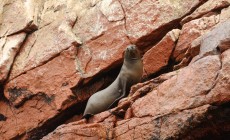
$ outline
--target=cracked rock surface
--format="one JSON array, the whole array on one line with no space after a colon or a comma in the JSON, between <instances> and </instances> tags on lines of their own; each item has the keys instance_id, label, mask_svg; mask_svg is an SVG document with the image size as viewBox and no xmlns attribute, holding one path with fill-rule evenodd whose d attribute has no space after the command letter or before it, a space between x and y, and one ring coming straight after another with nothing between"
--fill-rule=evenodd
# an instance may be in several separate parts
<instances>
[{"instance_id":1,"label":"cracked rock surface","mask_svg":"<svg viewBox=\"0 0 230 140\"><path fill-rule=\"evenodd\" d=\"M55 139L116 139L120 140L147 139L230 139L230 22L230 0L178 0L174 1L162 0L82 0L29 0L25 1L9 0L2 0L0 4L0 139L42 139L46 140ZM110 110L95 115L87 121L81 118L88 98L94 93L108 86L116 78L122 64L124 51L128 44L135 44L141 52L144 72L142 78L142 82L132 86L129 96L119 101L118 105Z\"/></svg>"}]
</instances>

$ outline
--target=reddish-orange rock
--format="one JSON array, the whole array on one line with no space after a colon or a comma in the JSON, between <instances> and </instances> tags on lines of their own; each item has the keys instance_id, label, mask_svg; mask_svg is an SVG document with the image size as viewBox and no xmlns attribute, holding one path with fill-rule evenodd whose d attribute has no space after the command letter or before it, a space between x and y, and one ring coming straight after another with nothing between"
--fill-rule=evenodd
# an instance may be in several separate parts
<instances>
[{"instance_id":1,"label":"reddish-orange rock","mask_svg":"<svg viewBox=\"0 0 230 140\"><path fill-rule=\"evenodd\" d=\"M18 108L13 107L12 105L6 102L1 100L0 103L0 111L1 115L5 117L5 121L1 119L0 122L0 130L1 136L0 134L0 139L13 139L19 135L18 139L21 139L20 135L21 136L27 132L27 140L29 136L30 137L37 138L36 134L41 133L38 135L42 135L47 130L44 130L50 126L45 126L47 127L43 129L43 131L38 132L33 128L42 127L40 126L46 122L45 120L49 120L54 115L59 113L55 108L54 104L52 103L52 99L45 95L39 95L31 98L21 106ZM36 131L31 131L31 130L35 130Z\"/></svg>"},{"instance_id":2,"label":"reddish-orange rock","mask_svg":"<svg viewBox=\"0 0 230 140\"><path fill-rule=\"evenodd\" d=\"M209 17L204 17L194 20L191 21L183 25L180 36L179 37L178 42L173 53L173 55L174 59L178 62L182 61L182 59L184 59L186 55L186 51L190 48L193 41L210 30L210 28L216 25L219 21L218 16L214 15Z\"/></svg>"},{"instance_id":3,"label":"reddish-orange rock","mask_svg":"<svg viewBox=\"0 0 230 140\"><path fill-rule=\"evenodd\" d=\"M129 119L133 117L132 109L130 108L128 108L125 114L124 119Z\"/></svg>"},{"instance_id":4,"label":"reddish-orange rock","mask_svg":"<svg viewBox=\"0 0 230 140\"><path fill-rule=\"evenodd\" d=\"M29 16L29 7L25 6L26 2L24 1L11 0L5 1L1 1L0 6L0 38L5 36L13 34L23 30L30 30L32 29L32 25L33 17Z\"/></svg>"},{"instance_id":5,"label":"reddish-orange rock","mask_svg":"<svg viewBox=\"0 0 230 140\"><path fill-rule=\"evenodd\" d=\"M80 75L76 69L75 60L77 49L74 45L68 49L64 51L58 56L54 58L45 64L39 67L37 67L14 79L7 83L5 87L5 96L10 102L10 106L7 106L7 103L0 103L5 104L0 110L0 111L8 119L4 122L0 122L2 124L6 123L8 125L3 125L1 128L1 138L14 138L18 136L24 136L25 138L29 138L33 137L37 138L42 137L38 135L45 135L42 133L36 131L36 127L46 125L47 121L51 120L55 120L55 117L60 115L60 113L70 107L71 105L76 104L85 100L93 93L102 87L104 83L103 79L95 82L91 87L82 87L82 89L74 88L77 84L78 85L81 79ZM17 126L20 131L11 128L11 126L17 122ZM13 107L17 105L17 108ZM28 129L31 132L27 132ZM10 114L14 113L14 115Z\"/></svg>"},{"instance_id":6,"label":"reddish-orange rock","mask_svg":"<svg viewBox=\"0 0 230 140\"><path fill-rule=\"evenodd\" d=\"M164 82L155 90L149 93L144 97L139 99L132 105L133 111L134 116L139 117L150 115L151 116L155 116L169 113L169 112L187 109L202 105L211 101L206 101L205 95L206 95L208 91L212 89L216 81L215 80L221 67L221 65L218 55L214 56L208 56L183 69L178 71L177 75L174 76L170 79Z\"/></svg>"},{"instance_id":7,"label":"reddish-orange rock","mask_svg":"<svg viewBox=\"0 0 230 140\"><path fill-rule=\"evenodd\" d=\"M124 25L124 13L122 9L122 5L117 0L101 1L92 1L88 0L88 1L81 2L79 1L76 6L77 8L77 16L78 18L73 28L73 32L82 39L83 42L86 42L90 40L95 40L99 37L104 35L108 30L110 30L115 27ZM109 37L113 37L111 33L111 36L107 36ZM121 33L123 32L121 31L117 31Z\"/></svg>"},{"instance_id":8,"label":"reddish-orange rock","mask_svg":"<svg viewBox=\"0 0 230 140\"><path fill-rule=\"evenodd\" d=\"M99 139L112 139L113 135L112 131L114 124L114 122L108 119L101 123L99 123L85 124L81 124L79 125L77 121L75 124L75 122L65 125L58 127L57 130L54 135L52 133L47 136L43 138L43 140L58 139L64 139L68 140L73 139L81 139L86 140L90 139L94 140Z\"/></svg>"},{"instance_id":9,"label":"reddish-orange rock","mask_svg":"<svg viewBox=\"0 0 230 140\"><path fill-rule=\"evenodd\" d=\"M167 33L166 29L170 28L172 22L176 23L177 21L188 13L195 7L201 3L202 3L202 0L197 0L189 1L191 0L177 1L171 1L163 0L159 1L145 0L131 1L121 0L121 3L125 12L125 14L127 34L130 39L132 43L143 45L148 45L155 41L160 39L162 33Z\"/></svg>"},{"instance_id":10,"label":"reddish-orange rock","mask_svg":"<svg viewBox=\"0 0 230 140\"><path fill-rule=\"evenodd\" d=\"M80 42L80 40L72 33L71 28L71 23L75 21L75 17L68 17L67 15L66 19L60 19L57 21L53 22L50 24L29 35L26 41L23 45L19 53L16 58L9 78L12 79L25 72L32 69L45 63L49 60L56 56L64 50L68 49L71 45L75 45L78 46Z\"/></svg>"},{"instance_id":11,"label":"reddish-orange rock","mask_svg":"<svg viewBox=\"0 0 230 140\"><path fill-rule=\"evenodd\" d=\"M123 62L122 61L123 53L125 49L130 43L124 31L124 26L119 26L113 28L109 30L101 36L94 40L86 42L85 44L80 47L76 59L78 71L81 73L82 77L86 78L90 78L103 71L110 69Z\"/></svg>"},{"instance_id":12,"label":"reddish-orange rock","mask_svg":"<svg viewBox=\"0 0 230 140\"><path fill-rule=\"evenodd\" d=\"M54 139L60 139L69 140L74 138L83 139L88 139L92 138L99 139L115 139L119 140L142 139L167 139L172 138L177 139L181 139L185 138L192 139L202 138L208 134L211 134L217 132L224 131L228 132L230 130L229 125L225 122L229 123L228 115L230 115L228 108L222 108L214 107L209 105L205 105L192 109L184 110L180 112L174 112L163 116L157 117L150 117L148 116L140 118L134 118L117 122L115 128L111 127L112 123L107 121L95 124L86 124L72 123L58 127L55 131L44 137L43 140ZM219 122L222 126L218 128L218 124L214 119L219 119L223 117L225 119ZM196 129L199 133L191 129ZM104 134L106 130L106 136ZM213 131L216 127L217 129Z\"/></svg>"},{"instance_id":13,"label":"reddish-orange rock","mask_svg":"<svg viewBox=\"0 0 230 140\"><path fill-rule=\"evenodd\" d=\"M170 57L175 45L176 40L177 41L180 31L179 29L177 30L173 30L166 34L166 35L161 41L146 52L143 57L143 66L144 72L143 76L146 77L157 72L167 65L169 65L168 64Z\"/></svg>"},{"instance_id":14,"label":"reddish-orange rock","mask_svg":"<svg viewBox=\"0 0 230 140\"><path fill-rule=\"evenodd\" d=\"M211 130L218 130L218 134L229 130L229 113L228 109L229 97L229 76L229 49L226 45L228 38L219 33L228 31L226 27L226 31L219 27L215 26L213 32L217 34L214 50L219 53L214 53L206 41L213 38L197 41L198 45L203 42L199 47L195 46L197 51L201 47L201 52L206 52L191 63L187 67L163 75L146 82L134 86L129 97L121 100L116 108L95 115L88 120L81 120L77 122L70 122L80 118L87 100L93 93L105 87L115 79L121 65L123 52L127 45L132 43L136 44L145 56L150 52L149 57L144 59L146 66L152 63L148 59L153 60L152 55L157 52L156 56L160 58L161 64L153 69L150 66L147 74L152 74L166 66L176 40L167 33L173 29L180 27L179 23L182 18L192 12L206 0L185 0L173 1L163 0L159 1L143 0L132 1L116 0L98 0L70 1L66 0L58 1L51 0L43 1L23 1L7 0L0 4L0 39L10 38L26 32L27 36L24 43L18 46L20 50L15 59L10 70L10 77L0 88L0 139L40 139L45 135L44 139L129 139L166 139L201 138ZM220 5L215 16L222 22L226 21L229 17L229 8L222 10ZM154 46L148 53L144 54L151 46ZM220 51L216 49L219 42ZM208 20L212 15L206 15ZM114 115L118 113L120 118Z\"/></svg>"},{"instance_id":15,"label":"reddish-orange rock","mask_svg":"<svg viewBox=\"0 0 230 140\"><path fill-rule=\"evenodd\" d=\"M99 125L108 122L108 118L112 123L116 121L116 125L106 131L109 134L114 133L113 139L157 139L169 139L167 138L181 139L185 138L192 139L207 137L215 133L213 129L224 136L213 136L219 138L229 136L224 133L230 131L230 121L229 116L230 111L228 105L226 107L225 103L229 103L230 100L229 83L230 76L226 73L230 71L230 53L229 49L221 53L221 59L219 55L209 55L202 58L184 68L172 73L159 78L154 79L143 84L139 84L140 89L134 91L137 92L120 102L117 108L121 108L121 104L128 100L134 99L133 102L130 106L134 115L129 119L123 120L110 119L112 116L108 114L108 111L98 114L91 118L91 122L98 122ZM51 139L56 138L63 134L70 136L72 131L76 131L80 129L85 129L86 126L90 127L93 124L70 123L67 128L63 129L66 125L60 127L42 139ZM163 82L155 87L152 85L152 90L147 86L162 78ZM132 98L138 94L139 94L140 90L147 93L141 95L144 97L138 98ZM74 136L84 139L85 137L76 132ZM102 133L104 133L104 130L96 129ZM105 138L112 138L108 134ZM209 104L214 104L219 106L212 106ZM96 134L98 138L101 135ZM147 88L145 90L141 88ZM65 139L70 139L71 137L67 138ZM71 130L71 132L66 131Z\"/></svg>"},{"instance_id":16,"label":"reddish-orange rock","mask_svg":"<svg viewBox=\"0 0 230 140\"><path fill-rule=\"evenodd\" d=\"M203 4L199 7L191 14L187 16L183 19L182 18L181 24L185 24L185 23L194 19L199 18L204 15L212 12L213 11L227 7L230 5L230 0L217 0L219 1L213 0L209 0Z\"/></svg>"},{"instance_id":17,"label":"reddish-orange rock","mask_svg":"<svg viewBox=\"0 0 230 140\"><path fill-rule=\"evenodd\" d=\"M75 100L81 96L76 97L69 88L75 86L79 82L80 78L76 72L75 63L76 47L73 46L69 49L63 52L57 57L45 64L30 71L10 81L5 87L5 95L9 100L11 105L19 106L19 108L14 108L13 106L9 106L5 105L5 107L1 108L1 112L7 117L6 124L2 126L1 131L1 138L13 138L18 135L22 135L28 130L32 130L39 125L44 124L48 120L52 118L58 114L62 110L69 106ZM16 124L17 128L21 131L16 131L16 129L12 129L11 126Z\"/></svg>"},{"instance_id":18,"label":"reddish-orange rock","mask_svg":"<svg viewBox=\"0 0 230 140\"><path fill-rule=\"evenodd\" d=\"M202 17L198 16L197 19L190 21L184 24L183 24L180 37L173 53L173 57L176 61L181 63L174 67L176 69L186 66L190 62L192 58L198 54L199 54L199 47L196 45L200 44L202 36L203 35L210 31L215 25L225 21L229 19L230 15L230 9L229 7L221 10L220 14L216 13ZM209 1L200 7L198 9L203 7L205 4L206 9L207 10L211 8L216 4L217 4L216 9L217 7L217 9L222 7L218 7L218 3L219 4L226 4L226 1L219 1L219 3L217 1L213 2Z\"/></svg>"},{"instance_id":19,"label":"reddish-orange rock","mask_svg":"<svg viewBox=\"0 0 230 140\"><path fill-rule=\"evenodd\" d=\"M213 54L213 55L218 54L222 52L227 49L228 49L228 45L227 46L223 44L228 44L228 39L229 41L230 36L230 32L228 27L230 26L230 21L229 19L225 21L218 24L209 32L198 38L192 42L192 46L190 52L191 52L194 50L200 50L198 55L193 58L190 64L205 56Z\"/></svg>"},{"instance_id":20,"label":"reddish-orange rock","mask_svg":"<svg viewBox=\"0 0 230 140\"><path fill-rule=\"evenodd\" d=\"M43 65L27 72L16 78L7 83L5 87L5 95L8 100L16 106L22 104L26 100L32 96L41 95L45 96L50 99L52 103L54 103L57 110L61 109L63 102L67 100L72 96L74 96L70 88L78 84L80 77L76 70L75 61L75 57L77 53L77 48L73 46L67 50L63 51L59 56L55 58Z\"/></svg>"},{"instance_id":21,"label":"reddish-orange rock","mask_svg":"<svg viewBox=\"0 0 230 140\"><path fill-rule=\"evenodd\" d=\"M218 44L218 48L219 48L221 52L223 52L228 49L230 49L230 37L222 40L221 39L219 46Z\"/></svg>"},{"instance_id":22,"label":"reddish-orange rock","mask_svg":"<svg viewBox=\"0 0 230 140\"><path fill-rule=\"evenodd\" d=\"M125 3L121 0L121 5L115 1L111 1L107 3L102 1L100 4L100 2L94 7L87 11L81 12L85 14L84 16L80 14L79 20L75 23L74 32L80 36L86 43L82 45L80 49L77 57L78 66L79 70L84 78L92 77L100 72L109 68L113 65L121 62L122 54L124 49L130 42L129 38L135 36L136 39L147 36L153 36L149 34L164 25L174 20L178 19L191 9L191 8L196 6L200 1L193 2L187 1L175 9L172 10L178 10L178 14L173 16L168 16L171 18L163 18L157 19L163 21L158 25L151 23L143 21L141 18L137 20L135 15L138 14L144 18L146 16L150 16L145 14L145 9L153 9L148 13L151 15L156 15L156 9L145 4L150 1L145 1L138 3L137 1L135 5L139 10L137 10L134 6L131 10L129 7L131 3ZM118 7L117 11L118 19L114 19L110 17L111 14L109 10L104 10L106 9L101 7L104 5L114 7ZM153 2L149 2L154 5L159 6L166 9L165 6L172 8L169 3L163 6L161 3ZM139 30L140 25L145 24L149 24L149 28L144 31ZM120 10L122 5L125 13ZM102 11L105 16L104 16L98 11ZM112 19L113 19L113 22L107 22ZM99 28L95 32L95 27ZM141 12L140 11L142 8L144 13ZM153 27L150 27L150 23L153 25ZM136 13L136 10L139 11L139 13ZM154 37L158 38L156 34ZM148 31L149 33L143 33ZM127 37L127 32L128 34L129 37ZM125 19L127 21L122 21ZM157 23L157 21L152 21ZM187 7L189 4L189 8ZM137 32L133 30L139 31ZM98 22L91 22L96 21Z\"/></svg>"},{"instance_id":23,"label":"reddish-orange rock","mask_svg":"<svg viewBox=\"0 0 230 140\"><path fill-rule=\"evenodd\" d=\"M117 123L117 127L115 127L114 134L115 132L114 138L118 140L142 139L167 139L171 138L178 139L183 139L183 135L185 135L190 132L190 128L196 127L199 126L200 121L204 120L206 119L206 115L210 109L210 105L203 105L205 106L198 107L194 109L184 110L184 111L172 113L164 116L158 117L151 117L133 118L129 120L127 120L123 122L122 121ZM197 136L193 136L191 137L195 137Z\"/></svg>"},{"instance_id":24,"label":"reddish-orange rock","mask_svg":"<svg viewBox=\"0 0 230 140\"><path fill-rule=\"evenodd\" d=\"M210 100L215 103L219 104L228 103L230 98L230 77L229 73L230 69L230 49L229 49L222 53L221 58L222 62L222 66L221 70L220 70L217 78L216 79L217 83L215 85L214 84L212 89L206 97L207 97L207 100Z\"/></svg>"},{"instance_id":25,"label":"reddish-orange rock","mask_svg":"<svg viewBox=\"0 0 230 140\"><path fill-rule=\"evenodd\" d=\"M26 34L25 33L21 33L12 36L6 37L0 39L0 82L1 82L5 81L8 76L8 74L10 70L13 63L14 59L20 48L20 47L24 40L26 36Z\"/></svg>"},{"instance_id":26,"label":"reddish-orange rock","mask_svg":"<svg viewBox=\"0 0 230 140\"><path fill-rule=\"evenodd\" d=\"M125 24L124 17L124 13L122 9L122 6L119 1L115 0L109 1L99 1L92 3L92 1L79 2L80 6L78 8L77 20L73 28L73 32L84 42L79 48L78 53L76 59L77 68L83 78L87 78L89 79L103 71L108 70L116 66L122 62L123 53L125 49L130 42L126 34Z\"/></svg>"},{"instance_id":27,"label":"reddish-orange rock","mask_svg":"<svg viewBox=\"0 0 230 140\"><path fill-rule=\"evenodd\" d=\"M227 20L227 21L219 23L220 24L216 25L216 28L215 28L203 36L202 37L202 41L201 43L199 57L201 57L212 54L216 54L218 51L218 45L222 42L220 41L224 41L225 39L230 37L230 19Z\"/></svg>"}]
</instances>

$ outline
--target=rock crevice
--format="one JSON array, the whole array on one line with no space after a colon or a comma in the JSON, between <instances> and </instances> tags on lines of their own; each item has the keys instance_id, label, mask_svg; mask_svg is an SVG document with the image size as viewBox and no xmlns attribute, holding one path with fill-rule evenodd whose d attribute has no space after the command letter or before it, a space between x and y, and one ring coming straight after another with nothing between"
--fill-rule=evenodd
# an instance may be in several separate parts
<instances>
[{"instance_id":1,"label":"rock crevice","mask_svg":"<svg viewBox=\"0 0 230 140\"><path fill-rule=\"evenodd\" d=\"M115 0L97 0L73 1L65 0L59 1L49 0L27 1L5 0L0 4L0 104L0 139L40 139L45 135L44 139L122 139L189 139L216 138L229 138L229 122L230 82L230 46L229 42L230 38L229 29L230 24L229 0L193 0L178 0L174 1L142 0L133 1ZM116 107L91 117L87 122L81 119L88 98L94 93L107 87L117 76L122 63L124 50L131 43L137 45L143 56L143 67L144 73L142 77L143 81L132 87L129 96L121 100ZM222 135L217 135L216 131ZM224 129L219 127L223 125Z\"/></svg>"}]
</instances>

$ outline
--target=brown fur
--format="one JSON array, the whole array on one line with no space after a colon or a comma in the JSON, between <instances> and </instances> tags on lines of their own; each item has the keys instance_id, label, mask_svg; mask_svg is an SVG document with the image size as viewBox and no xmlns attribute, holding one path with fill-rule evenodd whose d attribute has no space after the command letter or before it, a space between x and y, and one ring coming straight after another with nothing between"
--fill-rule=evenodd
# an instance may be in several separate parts
<instances>
[{"instance_id":1,"label":"brown fur","mask_svg":"<svg viewBox=\"0 0 230 140\"><path fill-rule=\"evenodd\" d=\"M124 61L121 69L119 74L113 83L109 86L103 90L97 92L90 97L87 103L87 105L83 115L83 118L89 118L89 116L102 112L110 108L122 98L126 97L129 92L131 86L136 83L140 82L142 76L143 70L143 65L141 59L140 53L136 47L137 46L131 45L126 48L125 52Z\"/></svg>"}]
</instances>

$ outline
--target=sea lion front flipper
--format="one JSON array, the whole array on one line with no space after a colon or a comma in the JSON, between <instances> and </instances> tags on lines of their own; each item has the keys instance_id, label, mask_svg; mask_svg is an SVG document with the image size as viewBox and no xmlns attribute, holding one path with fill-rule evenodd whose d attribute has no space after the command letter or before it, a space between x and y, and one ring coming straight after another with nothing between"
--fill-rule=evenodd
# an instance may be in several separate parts
<instances>
[{"instance_id":1,"label":"sea lion front flipper","mask_svg":"<svg viewBox=\"0 0 230 140\"><path fill-rule=\"evenodd\" d=\"M107 109L107 110L112 108L116 106L114 105L119 102L120 99L124 98L123 94L122 96L116 99Z\"/></svg>"},{"instance_id":2,"label":"sea lion front flipper","mask_svg":"<svg viewBox=\"0 0 230 140\"><path fill-rule=\"evenodd\" d=\"M115 100L107 109L107 110L112 108L115 104L119 102L119 100L125 97L126 93L126 91L127 79L126 78L122 80L120 80L120 82L122 86L122 92L121 90L122 95Z\"/></svg>"},{"instance_id":3,"label":"sea lion front flipper","mask_svg":"<svg viewBox=\"0 0 230 140\"><path fill-rule=\"evenodd\" d=\"M85 114L84 117L83 115L81 119L85 119L84 118L87 120L92 116L95 114Z\"/></svg>"}]
</instances>

